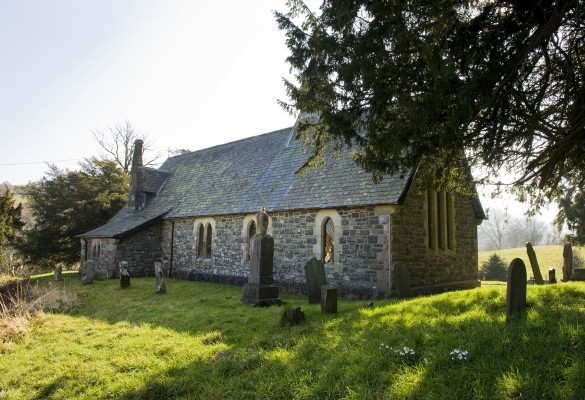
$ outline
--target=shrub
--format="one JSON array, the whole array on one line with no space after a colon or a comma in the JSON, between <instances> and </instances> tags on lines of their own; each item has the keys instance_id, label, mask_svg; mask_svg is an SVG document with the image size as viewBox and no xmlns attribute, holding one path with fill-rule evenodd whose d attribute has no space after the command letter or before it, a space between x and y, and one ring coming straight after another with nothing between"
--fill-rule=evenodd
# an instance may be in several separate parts
<instances>
[{"instance_id":1,"label":"shrub","mask_svg":"<svg viewBox=\"0 0 585 400\"><path fill-rule=\"evenodd\" d=\"M507 266L503 259L497 254L495 253L490 256L488 260L484 261L481 265L480 270L480 279L485 280L493 280L502 281L507 279Z\"/></svg>"}]
</instances>

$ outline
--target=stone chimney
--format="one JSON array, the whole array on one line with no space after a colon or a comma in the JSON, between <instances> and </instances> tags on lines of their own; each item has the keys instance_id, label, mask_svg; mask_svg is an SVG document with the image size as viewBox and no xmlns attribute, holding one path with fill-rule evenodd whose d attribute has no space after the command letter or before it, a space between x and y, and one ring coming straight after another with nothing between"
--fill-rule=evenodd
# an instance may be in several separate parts
<instances>
[{"instance_id":1,"label":"stone chimney","mask_svg":"<svg viewBox=\"0 0 585 400\"><path fill-rule=\"evenodd\" d=\"M128 205L130 211L140 211L145 206L145 196L143 190L143 175L144 175L142 158L143 148L143 140L137 139L134 143L134 151L130 176L130 183Z\"/></svg>"}]
</instances>

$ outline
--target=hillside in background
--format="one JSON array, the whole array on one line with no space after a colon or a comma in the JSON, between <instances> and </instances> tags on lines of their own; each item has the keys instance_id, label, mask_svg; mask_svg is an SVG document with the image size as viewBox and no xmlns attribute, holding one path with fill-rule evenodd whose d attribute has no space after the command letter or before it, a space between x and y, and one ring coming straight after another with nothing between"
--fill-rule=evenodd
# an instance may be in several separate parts
<instances>
[{"instance_id":1,"label":"hillside in background","mask_svg":"<svg viewBox=\"0 0 585 400\"><path fill-rule=\"evenodd\" d=\"M562 279L563 253L563 245L550 245L548 246L535 246L534 248L542 275L546 281L548 278L548 269L555 268L557 281ZM497 254L509 265L514 258L519 258L523 260L526 266L528 277L532 276L530 264L525 247L520 247L509 249L482 251L478 253L478 264L479 266L493 254ZM585 248L581 247L573 247L573 253L578 252L581 258L585 260Z\"/></svg>"}]
</instances>

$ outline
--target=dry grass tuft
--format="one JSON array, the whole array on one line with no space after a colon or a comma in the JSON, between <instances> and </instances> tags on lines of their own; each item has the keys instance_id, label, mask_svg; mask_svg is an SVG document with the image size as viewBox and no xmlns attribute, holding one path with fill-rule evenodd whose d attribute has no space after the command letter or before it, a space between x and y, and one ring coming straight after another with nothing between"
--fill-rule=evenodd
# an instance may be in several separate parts
<instances>
[{"instance_id":1,"label":"dry grass tuft","mask_svg":"<svg viewBox=\"0 0 585 400\"><path fill-rule=\"evenodd\" d=\"M30 324L31 320L40 318L44 312L62 312L70 310L77 306L79 302L76 292L68 292L62 288L52 287L41 287L33 285L26 281L13 281L7 290L3 290L0 296L0 353L9 349L13 344L22 342L26 340L30 333Z\"/></svg>"}]
</instances>

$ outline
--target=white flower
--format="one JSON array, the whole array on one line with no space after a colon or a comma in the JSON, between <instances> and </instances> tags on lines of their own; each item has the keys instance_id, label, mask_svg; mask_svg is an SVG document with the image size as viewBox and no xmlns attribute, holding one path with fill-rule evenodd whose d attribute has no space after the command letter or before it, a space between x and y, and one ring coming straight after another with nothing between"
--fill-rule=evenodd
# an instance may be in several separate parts
<instances>
[{"instance_id":1,"label":"white flower","mask_svg":"<svg viewBox=\"0 0 585 400\"><path fill-rule=\"evenodd\" d=\"M455 348L457 349L452 350L450 354L450 356L451 360L456 361L465 361L467 360L469 355L468 351L459 349Z\"/></svg>"},{"instance_id":2,"label":"white flower","mask_svg":"<svg viewBox=\"0 0 585 400\"><path fill-rule=\"evenodd\" d=\"M406 346L400 351L400 355L403 356L412 356L416 355L416 352L412 349Z\"/></svg>"}]
</instances>

